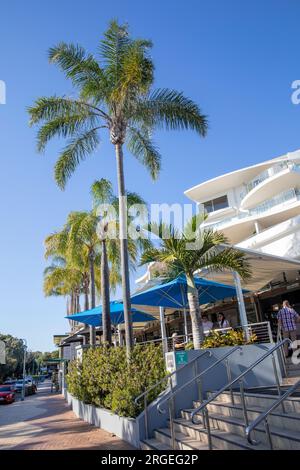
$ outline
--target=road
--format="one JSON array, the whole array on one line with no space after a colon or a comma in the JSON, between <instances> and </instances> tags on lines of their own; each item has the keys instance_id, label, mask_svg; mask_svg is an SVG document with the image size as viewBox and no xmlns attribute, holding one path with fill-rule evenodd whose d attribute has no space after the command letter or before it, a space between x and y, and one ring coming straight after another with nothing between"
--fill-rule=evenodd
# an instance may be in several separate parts
<instances>
[{"instance_id":1,"label":"road","mask_svg":"<svg viewBox=\"0 0 300 470\"><path fill-rule=\"evenodd\" d=\"M133 448L128 444L107 432L86 423L77 418L60 394L50 394L50 382L46 382L38 387L38 394L26 397L24 401L16 401L13 405L0 405L0 450L11 449L18 450L65 450L69 449L102 450L129 450Z\"/></svg>"}]
</instances>

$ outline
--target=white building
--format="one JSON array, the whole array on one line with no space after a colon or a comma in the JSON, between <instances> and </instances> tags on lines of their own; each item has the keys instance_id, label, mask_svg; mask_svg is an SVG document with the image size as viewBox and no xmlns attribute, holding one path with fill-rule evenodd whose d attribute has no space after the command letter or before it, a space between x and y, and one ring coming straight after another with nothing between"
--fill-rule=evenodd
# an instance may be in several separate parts
<instances>
[{"instance_id":1,"label":"white building","mask_svg":"<svg viewBox=\"0 0 300 470\"><path fill-rule=\"evenodd\" d=\"M213 227L222 231L228 238L230 242L240 247L253 249L274 255L292 258L300 258L300 150L299 150L268 161L225 174L199 184L185 191L185 195L195 202L208 213L204 225Z\"/></svg>"}]
</instances>

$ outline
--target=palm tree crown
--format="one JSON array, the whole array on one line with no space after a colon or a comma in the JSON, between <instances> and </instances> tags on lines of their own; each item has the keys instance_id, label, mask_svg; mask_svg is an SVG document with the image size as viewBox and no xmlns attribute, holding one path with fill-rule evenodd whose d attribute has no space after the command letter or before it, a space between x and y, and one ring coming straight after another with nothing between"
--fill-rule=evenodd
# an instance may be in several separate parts
<instances>
[{"instance_id":1,"label":"palm tree crown","mask_svg":"<svg viewBox=\"0 0 300 470\"><path fill-rule=\"evenodd\" d=\"M226 247L220 251L220 246L228 242L223 233L209 229L200 230L201 223L203 220L200 216L195 216L186 224L181 234L174 226L167 227L162 224L151 224L146 228L155 235L160 241L160 246L150 248L143 253L141 260L141 264L157 261L163 264L163 275L167 280L174 279L182 274L186 276L188 289L188 298L193 334L194 348L198 349L203 338L202 324L200 310L198 294L194 279L194 273L203 269L214 271L221 271L225 270L236 271L244 279L250 277L251 273L249 265L245 259L244 254L238 250L231 247Z\"/></svg>"}]
</instances>

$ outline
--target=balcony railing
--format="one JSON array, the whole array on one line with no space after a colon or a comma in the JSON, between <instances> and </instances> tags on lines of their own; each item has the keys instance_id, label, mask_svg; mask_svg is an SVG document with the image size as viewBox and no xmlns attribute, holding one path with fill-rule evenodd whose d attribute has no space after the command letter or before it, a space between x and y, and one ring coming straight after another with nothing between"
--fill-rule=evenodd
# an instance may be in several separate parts
<instances>
[{"instance_id":1,"label":"balcony railing","mask_svg":"<svg viewBox=\"0 0 300 470\"><path fill-rule=\"evenodd\" d=\"M242 212L233 217L225 218L218 222L209 224L209 227L216 229L218 229L226 225L230 224L230 225L242 219L252 217L259 216L262 214L271 210L275 207L279 205L289 204L298 200L300 200L300 190L293 188L283 192L276 196L266 201L255 208L247 211L248 212ZM300 165L298 165L299 169L300 172Z\"/></svg>"},{"instance_id":2,"label":"balcony railing","mask_svg":"<svg viewBox=\"0 0 300 470\"><path fill-rule=\"evenodd\" d=\"M257 186L264 181L270 177L282 171L287 168L288 168L288 161L283 161L285 162L281 162L266 170L261 173L249 182L246 186L246 193L248 193Z\"/></svg>"},{"instance_id":3,"label":"balcony railing","mask_svg":"<svg viewBox=\"0 0 300 470\"><path fill-rule=\"evenodd\" d=\"M300 171L300 164L290 161L284 161L278 163L272 167L264 171L250 181L246 186L246 191L245 195L247 194L253 189L267 179L288 168L295 171Z\"/></svg>"}]
</instances>

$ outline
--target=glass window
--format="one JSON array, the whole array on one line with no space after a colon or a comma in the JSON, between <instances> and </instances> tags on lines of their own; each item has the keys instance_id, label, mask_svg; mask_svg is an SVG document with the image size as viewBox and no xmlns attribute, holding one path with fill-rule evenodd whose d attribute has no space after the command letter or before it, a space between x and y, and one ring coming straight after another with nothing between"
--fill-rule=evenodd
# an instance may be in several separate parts
<instances>
[{"instance_id":1,"label":"glass window","mask_svg":"<svg viewBox=\"0 0 300 470\"><path fill-rule=\"evenodd\" d=\"M206 213L210 213L215 211L223 209L229 206L228 204L228 200L227 195L221 197L211 200L212 201L207 201L203 203L204 208Z\"/></svg>"},{"instance_id":2,"label":"glass window","mask_svg":"<svg viewBox=\"0 0 300 470\"><path fill-rule=\"evenodd\" d=\"M206 212L208 213L213 212L214 208L213 210L213 203L212 201L208 201L203 204L204 206L205 213Z\"/></svg>"},{"instance_id":3,"label":"glass window","mask_svg":"<svg viewBox=\"0 0 300 470\"><path fill-rule=\"evenodd\" d=\"M214 211L215 211L228 207L228 200L226 195L221 197L220 197L213 200Z\"/></svg>"}]
</instances>

